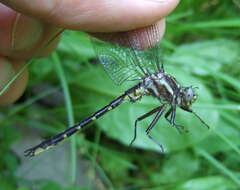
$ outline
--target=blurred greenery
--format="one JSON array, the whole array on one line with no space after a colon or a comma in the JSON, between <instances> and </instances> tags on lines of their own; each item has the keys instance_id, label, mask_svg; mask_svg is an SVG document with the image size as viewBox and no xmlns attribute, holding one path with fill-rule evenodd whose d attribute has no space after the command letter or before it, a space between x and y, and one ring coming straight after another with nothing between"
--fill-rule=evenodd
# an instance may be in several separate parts
<instances>
[{"instance_id":1,"label":"blurred greenery","mask_svg":"<svg viewBox=\"0 0 240 190\"><path fill-rule=\"evenodd\" d=\"M181 84L198 86L199 97L193 108L211 127L210 131L205 127L194 116L179 109L177 115L177 121L188 129L190 133L180 134L163 119L151 134L163 144L166 150L166 154L161 154L158 147L147 138L144 132L150 120L143 121L140 125L137 139L132 147L127 146L133 137L133 125L136 118L144 113L157 106L157 102L150 98L146 98L135 104L126 103L97 121L90 127L72 140L69 147L67 142L34 158L23 158L23 151L41 140L49 137L63 130L69 125L82 119L108 103L133 84L125 84L119 87L113 84L100 65L95 64L95 56L90 42L86 34L80 32L66 31L56 52L50 57L35 61L30 66L30 77L29 86L25 94L16 104L0 110L0 189L9 190L15 189L20 190L36 189L40 190L55 189L72 190L105 189L138 190L136 189L158 190L240 190L240 184L240 137L240 102L240 16L239 0L186 0L180 2L179 6L167 19L167 32L162 42L166 71L177 78Z\"/></svg>"}]
</instances>

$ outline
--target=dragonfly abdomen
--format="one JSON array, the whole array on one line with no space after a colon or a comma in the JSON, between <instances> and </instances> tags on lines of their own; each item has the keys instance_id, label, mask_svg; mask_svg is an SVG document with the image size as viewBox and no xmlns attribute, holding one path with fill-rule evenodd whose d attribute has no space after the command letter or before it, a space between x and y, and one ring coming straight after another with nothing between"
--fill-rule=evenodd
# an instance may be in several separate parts
<instances>
[{"instance_id":1,"label":"dragonfly abdomen","mask_svg":"<svg viewBox=\"0 0 240 190\"><path fill-rule=\"evenodd\" d=\"M97 111L95 113L83 120L59 134L49 139L42 142L36 146L25 151L25 155L28 156L34 156L56 145L60 142L74 134L85 127L89 124L97 119L102 116L109 111L115 108L121 104L123 102L127 100L132 101L131 98L139 99L142 95L139 92L140 85L138 84L128 90L123 94L114 100L104 107Z\"/></svg>"}]
</instances>

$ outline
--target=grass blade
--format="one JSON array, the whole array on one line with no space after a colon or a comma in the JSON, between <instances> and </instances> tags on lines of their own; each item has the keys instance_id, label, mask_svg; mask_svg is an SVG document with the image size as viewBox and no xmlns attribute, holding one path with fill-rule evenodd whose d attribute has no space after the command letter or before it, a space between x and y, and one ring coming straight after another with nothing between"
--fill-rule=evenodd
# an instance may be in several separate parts
<instances>
[{"instance_id":1,"label":"grass blade","mask_svg":"<svg viewBox=\"0 0 240 190\"><path fill-rule=\"evenodd\" d=\"M53 62L55 66L56 70L57 73L63 89L64 96L67 113L68 122L69 126L75 125L74 124L74 116L72 103L68 85L67 82L67 80L62 66L59 59L58 55L55 52L52 57L53 58ZM70 171L71 171L70 179L72 184L74 184L76 179L76 156L76 141L75 136L72 136L71 139L71 167Z\"/></svg>"},{"instance_id":2,"label":"grass blade","mask_svg":"<svg viewBox=\"0 0 240 190\"><path fill-rule=\"evenodd\" d=\"M222 173L229 177L231 179L240 187L240 179L231 171L222 164L209 154L205 151L201 149L197 149L197 153L203 157L207 160Z\"/></svg>"}]
</instances>

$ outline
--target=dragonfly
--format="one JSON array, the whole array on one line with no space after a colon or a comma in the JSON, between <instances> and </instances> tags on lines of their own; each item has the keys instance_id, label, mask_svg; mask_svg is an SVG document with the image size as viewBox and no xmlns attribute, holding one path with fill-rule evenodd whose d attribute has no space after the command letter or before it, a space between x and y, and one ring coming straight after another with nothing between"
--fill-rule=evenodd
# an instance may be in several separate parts
<instances>
[{"instance_id":1,"label":"dragonfly","mask_svg":"<svg viewBox=\"0 0 240 190\"><path fill-rule=\"evenodd\" d=\"M208 124L195 112L191 109L191 105L197 100L198 96L196 92L197 87L180 85L176 79L165 71L161 51L160 42L153 43L156 39L160 39L160 33L157 25L153 25L147 28L149 29L143 28L131 32L131 35L127 32L117 35L108 36L108 39L104 40L93 38L92 39L93 46L99 60L110 77L118 86L127 81L137 81L137 84L128 89L111 102L88 117L82 120L73 126L47 140L45 140L39 144L25 151L25 156L34 156L46 150L55 146L60 142L68 138L88 126L88 125L125 102L135 103L139 101L145 96L150 96L154 98L159 102L159 106L142 115L135 120L133 138L129 145L133 144L137 137L137 130L139 122L149 117L154 115L153 119L145 131L150 140L157 144L163 153L164 151L162 144L152 137L150 133L152 129L156 126L160 118L164 116L171 126L180 131L185 130L183 126L177 124L175 123L177 106L178 107L187 112L194 114L200 121L204 125L208 128L210 128ZM149 48L147 49L143 48L143 44ZM141 37L139 41L139 34L141 34Z\"/></svg>"}]
</instances>

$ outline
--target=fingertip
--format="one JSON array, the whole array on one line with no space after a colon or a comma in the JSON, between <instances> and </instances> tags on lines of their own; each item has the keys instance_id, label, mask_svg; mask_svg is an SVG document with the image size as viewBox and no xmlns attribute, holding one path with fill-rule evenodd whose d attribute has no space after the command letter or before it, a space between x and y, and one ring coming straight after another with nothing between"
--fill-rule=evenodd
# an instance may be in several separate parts
<instances>
[{"instance_id":1,"label":"fingertip","mask_svg":"<svg viewBox=\"0 0 240 190\"><path fill-rule=\"evenodd\" d=\"M38 20L34 18L29 17L19 13L17 13L17 16L15 20L13 25L11 34L12 34L11 44L12 50L14 53L17 52L26 51L32 49L42 40L43 36L44 28L44 24Z\"/></svg>"},{"instance_id":2,"label":"fingertip","mask_svg":"<svg viewBox=\"0 0 240 190\"><path fill-rule=\"evenodd\" d=\"M161 40L164 35L165 31L165 20L164 18L152 25L137 29L124 32L120 32L102 33L88 33L91 35L104 41L110 42L121 46L125 46L140 50L148 49L154 46Z\"/></svg>"},{"instance_id":3,"label":"fingertip","mask_svg":"<svg viewBox=\"0 0 240 190\"><path fill-rule=\"evenodd\" d=\"M118 15L116 16L117 18L120 22L119 24L114 24L114 30L117 31L126 31L135 29L140 28L154 24L158 22L164 18L174 10L178 4L179 0L137 0L131 1L125 0L124 8L120 9Z\"/></svg>"},{"instance_id":4,"label":"fingertip","mask_svg":"<svg viewBox=\"0 0 240 190\"><path fill-rule=\"evenodd\" d=\"M26 87L28 79L28 72L26 69L11 85L1 96L0 94L0 106L5 106L14 103L23 93ZM0 57L0 92L12 78L22 67L24 63L22 62L12 61L2 57Z\"/></svg>"}]
</instances>

